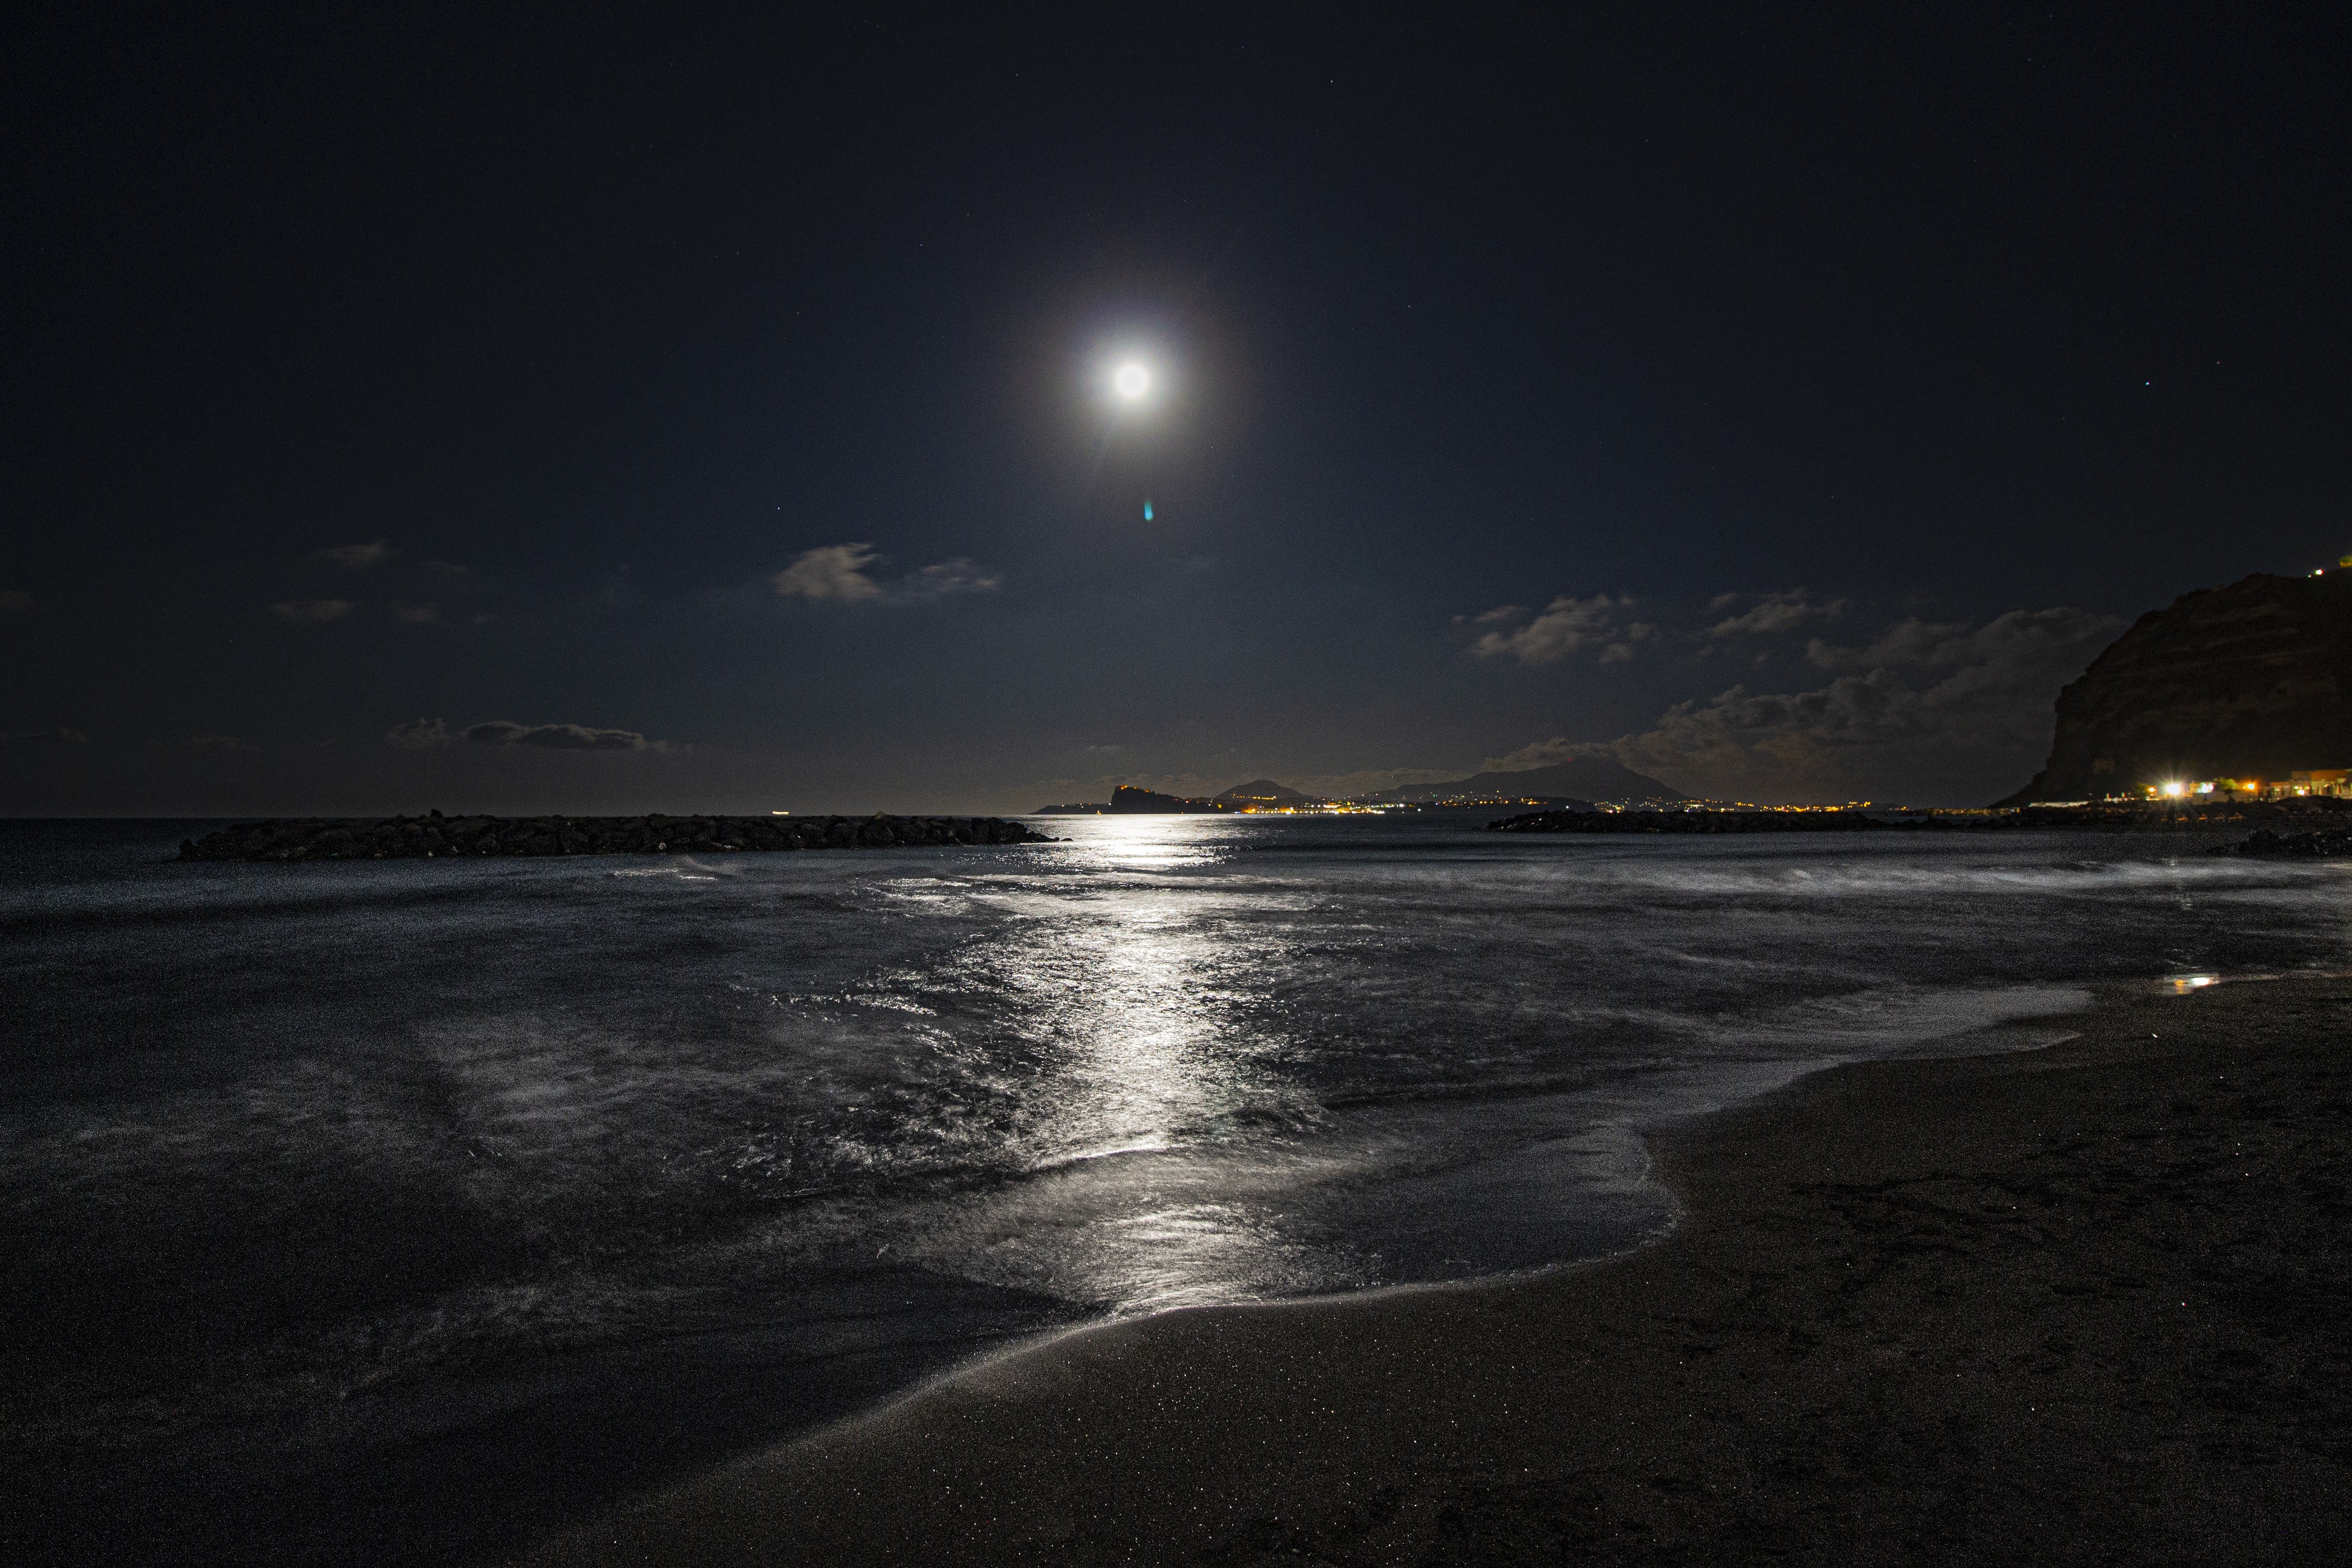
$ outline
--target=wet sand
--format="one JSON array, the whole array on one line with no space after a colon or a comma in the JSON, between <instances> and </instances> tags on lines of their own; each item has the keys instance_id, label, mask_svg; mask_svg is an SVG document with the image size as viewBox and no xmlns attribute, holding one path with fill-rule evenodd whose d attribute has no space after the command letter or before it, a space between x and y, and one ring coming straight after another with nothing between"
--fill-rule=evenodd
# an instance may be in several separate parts
<instances>
[{"instance_id":1,"label":"wet sand","mask_svg":"<svg viewBox=\"0 0 2352 1568\"><path fill-rule=\"evenodd\" d=\"M874 1415L745 1460L545 1545L531 1562L663 1563L2268 1563L2336 1561L2352 1523L2352 979L2298 979L2115 997L2076 1020L2070 1043L2007 1056L1852 1065L1655 1141L1661 1170L1688 1207L1670 1239L1626 1257L1515 1281L1291 1305L1184 1312L1075 1333L960 1374Z\"/></svg>"}]
</instances>

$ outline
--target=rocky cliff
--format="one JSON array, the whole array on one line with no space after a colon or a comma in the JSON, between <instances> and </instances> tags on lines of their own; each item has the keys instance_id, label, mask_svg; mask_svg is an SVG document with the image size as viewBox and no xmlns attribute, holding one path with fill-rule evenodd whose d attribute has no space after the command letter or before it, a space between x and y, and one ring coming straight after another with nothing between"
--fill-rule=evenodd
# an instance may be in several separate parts
<instances>
[{"instance_id":1,"label":"rocky cliff","mask_svg":"<svg viewBox=\"0 0 2352 1568\"><path fill-rule=\"evenodd\" d=\"M2343 768L2352 759L2352 570L2301 579L2256 574L2227 587L2194 592L2142 617L2058 695L2053 751L2040 776L2000 804L2093 798L2171 779L2255 778L2278 780L2293 770Z\"/></svg>"}]
</instances>

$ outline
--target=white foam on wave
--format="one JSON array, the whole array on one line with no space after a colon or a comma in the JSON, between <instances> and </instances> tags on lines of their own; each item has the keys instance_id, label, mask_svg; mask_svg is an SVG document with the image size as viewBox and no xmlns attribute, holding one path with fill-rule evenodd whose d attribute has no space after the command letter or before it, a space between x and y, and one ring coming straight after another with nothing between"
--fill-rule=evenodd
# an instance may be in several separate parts
<instances>
[{"instance_id":1,"label":"white foam on wave","mask_svg":"<svg viewBox=\"0 0 2352 1568\"><path fill-rule=\"evenodd\" d=\"M1651 891L1682 896L1814 899L2000 895L2078 896L2179 887L2278 890L2307 881L2264 863L2213 857L2037 863L1993 862L1872 863L1866 860L1832 864L1791 864L1774 860L1699 865L1672 862L1591 861L1557 867L1559 875L1580 887L1630 892Z\"/></svg>"},{"instance_id":2,"label":"white foam on wave","mask_svg":"<svg viewBox=\"0 0 2352 1568\"><path fill-rule=\"evenodd\" d=\"M1826 1057L1884 1053L1998 1028L2022 1019L2053 1017L2082 1010L2091 1005L2092 994L2082 987L2046 984L1981 987L1889 986L1808 999L1743 1019L1717 1021L1706 1026L1706 1032L1773 1050L1801 1049L1809 1055Z\"/></svg>"}]
</instances>

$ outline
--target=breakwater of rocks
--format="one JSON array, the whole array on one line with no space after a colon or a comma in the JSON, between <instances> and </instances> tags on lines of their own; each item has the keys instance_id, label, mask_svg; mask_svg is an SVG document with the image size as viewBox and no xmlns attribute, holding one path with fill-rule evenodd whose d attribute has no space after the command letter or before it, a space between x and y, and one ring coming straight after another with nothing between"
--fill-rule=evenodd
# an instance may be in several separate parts
<instances>
[{"instance_id":1,"label":"breakwater of rocks","mask_svg":"<svg viewBox=\"0 0 2352 1568\"><path fill-rule=\"evenodd\" d=\"M2218 852L2261 858L2311 859L2352 856L2352 830L2316 830L2297 833L2280 834L2269 829L2257 830L2239 844L2223 846Z\"/></svg>"},{"instance_id":2,"label":"breakwater of rocks","mask_svg":"<svg viewBox=\"0 0 2352 1568\"><path fill-rule=\"evenodd\" d=\"M405 858L757 852L934 845L1005 845L1056 841L1018 822L1000 818L917 816L743 816L539 817L444 816L436 810L425 816L368 820L278 820L238 825L181 843L180 860L286 862Z\"/></svg>"}]
</instances>

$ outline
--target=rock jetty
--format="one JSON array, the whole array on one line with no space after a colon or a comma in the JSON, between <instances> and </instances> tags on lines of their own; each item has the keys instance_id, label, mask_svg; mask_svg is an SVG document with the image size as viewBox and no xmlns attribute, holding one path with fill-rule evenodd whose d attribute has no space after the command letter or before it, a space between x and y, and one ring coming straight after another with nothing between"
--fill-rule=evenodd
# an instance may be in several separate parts
<instances>
[{"instance_id":1,"label":"rock jetty","mask_svg":"<svg viewBox=\"0 0 2352 1568\"><path fill-rule=\"evenodd\" d=\"M425 816L368 820L278 820L234 826L181 844L180 860L283 862L407 858L754 852L937 845L1005 845L1057 841L1016 821L997 818L877 816L767 817L649 815L625 818L444 816L436 810Z\"/></svg>"},{"instance_id":2,"label":"rock jetty","mask_svg":"<svg viewBox=\"0 0 2352 1568\"><path fill-rule=\"evenodd\" d=\"M2258 858L2312 859L2352 856L2352 829L2317 830L2296 833L2281 834L2267 829L2258 830L2239 844L2223 846L2219 852Z\"/></svg>"}]
</instances>

